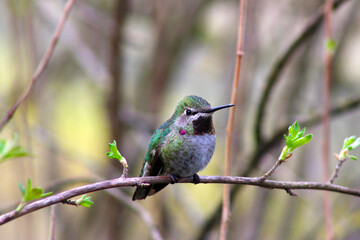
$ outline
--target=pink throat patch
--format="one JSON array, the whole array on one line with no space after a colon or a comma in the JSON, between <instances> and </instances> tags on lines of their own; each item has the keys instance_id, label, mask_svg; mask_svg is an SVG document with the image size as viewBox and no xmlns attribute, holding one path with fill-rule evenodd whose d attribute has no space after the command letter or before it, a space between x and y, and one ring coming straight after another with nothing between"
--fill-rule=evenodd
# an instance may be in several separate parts
<instances>
[{"instance_id":1,"label":"pink throat patch","mask_svg":"<svg viewBox=\"0 0 360 240\"><path fill-rule=\"evenodd\" d=\"M179 132L180 135L185 135L187 133L186 130L182 129L180 129Z\"/></svg>"}]
</instances>

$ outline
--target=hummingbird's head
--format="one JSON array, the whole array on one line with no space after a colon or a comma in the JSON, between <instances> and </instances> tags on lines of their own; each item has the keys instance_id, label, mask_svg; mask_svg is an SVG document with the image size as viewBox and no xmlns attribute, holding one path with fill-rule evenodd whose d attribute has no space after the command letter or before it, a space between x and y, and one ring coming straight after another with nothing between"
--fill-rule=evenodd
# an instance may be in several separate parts
<instances>
[{"instance_id":1,"label":"hummingbird's head","mask_svg":"<svg viewBox=\"0 0 360 240\"><path fill-rule=\"evenodd\" d=\"M231 107L235 105L230 104L212 108L210 104L206 100L202 98L197 96L192 95L190 96L186 96L183 100L179 102L174 113L173 117L175 121L175 126L181 128L185 129L191 133L196 134L215 133L212 121L212 114L216 111L221 109Z\"/></svg>"}]
</instances>

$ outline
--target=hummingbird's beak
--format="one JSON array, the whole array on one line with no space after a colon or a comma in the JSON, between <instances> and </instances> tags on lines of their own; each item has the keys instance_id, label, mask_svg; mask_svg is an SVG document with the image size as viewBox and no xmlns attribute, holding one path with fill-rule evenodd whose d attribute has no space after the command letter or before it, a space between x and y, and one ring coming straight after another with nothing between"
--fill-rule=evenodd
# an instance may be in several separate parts
<instances>
[{"instance_id":1,"label":"hummingbird's beak","mask_svg":"<svg viewBox=\"0 0 360 240\"><path fill-rule=\"evenodd\" d=\"M212 113L216 111L224 108L228 108L234 106L234 104L226 104L228 105L224 105L216 107L214 107L200 112L207 113Z\"/></svg>"}]
</instances>

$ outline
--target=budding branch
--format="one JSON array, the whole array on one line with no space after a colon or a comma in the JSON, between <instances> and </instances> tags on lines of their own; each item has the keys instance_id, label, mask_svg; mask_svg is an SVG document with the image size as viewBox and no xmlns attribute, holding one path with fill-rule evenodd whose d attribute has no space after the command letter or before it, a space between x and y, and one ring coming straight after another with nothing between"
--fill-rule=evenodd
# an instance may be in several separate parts
<instances>
[{"instance_id":1,"label":"budding branch","mask_svg":"<svg viewBox=\"0 0 360 240\"><path fill-rule=\"evenodd\" d=\"M171 183L170 177L160 176L155 177L144 177L124 178L122 177L114 179L102 181L71 189L33 202L24 207L20 213L14 210L0 216L0 225L4 224L19 217L48 206L59 203L76 196L88 193L112 188L125 187L132 187L146 184ZM259 181L259 178L255 177L216 176L200 176L200 183L236 184L251 185L274 189L282 189L288 192L297 189L319 190L335 192L360 197L360 189L354 189L334 184L317 182L301 182L281 181L269 180ZM179 183L192 183L193 177L179 179Z\"/></svg>"}]
</instances>

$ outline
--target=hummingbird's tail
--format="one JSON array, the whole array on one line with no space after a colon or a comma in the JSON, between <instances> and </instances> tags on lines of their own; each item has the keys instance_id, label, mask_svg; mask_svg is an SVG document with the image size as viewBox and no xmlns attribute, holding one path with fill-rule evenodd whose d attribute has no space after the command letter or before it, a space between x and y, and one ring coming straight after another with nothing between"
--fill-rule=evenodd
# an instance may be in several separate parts
<instances>
[{"instance_id":1,"label":"hummingbird's tail","mask_svg":"<svg viewBox=\"0 0 360 240\"><path fill-rule=\"evenodd\" d=\"M156 193L166 187L169 184L165 183L167 184L153 184L149 186L143 187L137 187L132 198L133 201L138 200L140 200L144 199L148 196L150 196Z\"/></svg>"},{"instance_id":2,"label":"hummingbird's tail","mask_svg":"<svg viewBox=\"0 0 360 240\"><path fill-rule=\"evenodd\" d=\"M146 186L148 187L137 187L133 195L132 199L133 201L137 200L141 200L146 198L151 188L151 186Z\"/></svg>"}]
</instances>

